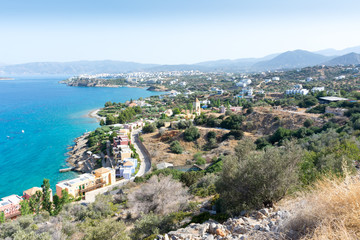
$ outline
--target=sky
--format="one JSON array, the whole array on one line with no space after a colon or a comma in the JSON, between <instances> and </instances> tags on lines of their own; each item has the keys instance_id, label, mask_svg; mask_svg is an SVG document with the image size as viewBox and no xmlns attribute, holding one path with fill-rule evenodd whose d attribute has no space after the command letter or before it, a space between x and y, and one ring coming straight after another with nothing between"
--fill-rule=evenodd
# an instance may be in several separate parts
<instances>
[{"instance_id":1,"label":"sky","mask_svg":"<svg viewBox=\"0 0 360 240\"><path fill-rule=\"evenodd\" d=\"M210 60L255 57L262 57L269 54L298 49L313 51L330 48L341 49L360 45L359 15L360 0L189 0L53 0L0 0L0 63L13 64L31 62L93 60L114 60L164 64L187 64Z\"/></svg>"}]
</instances>

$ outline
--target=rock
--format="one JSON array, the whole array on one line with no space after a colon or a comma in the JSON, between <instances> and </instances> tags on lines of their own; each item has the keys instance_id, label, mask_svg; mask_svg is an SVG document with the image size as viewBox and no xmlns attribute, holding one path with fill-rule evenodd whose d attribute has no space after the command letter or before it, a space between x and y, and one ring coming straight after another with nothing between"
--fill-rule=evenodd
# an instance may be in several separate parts
<instances>
[{"instance_id":1,"label":"rock","mask_svg":"<svg viewBox=\"0 0 360 240\"><path fill-rule=\"evenodd\" d=\"M260 225L255 225L254 228L256 230L260 230Z\"/></svg>"},{"instance_id":2,"label":"rock","mask_svg":"<svg viewBox=\"0 0 360 240\"><path fill-rule=\"evenodd\" d=\"M169 240L169 238L167 234L164 235L164 240Z\"/></svg>"},{"instance_id":3,"label":"rock","mask_svg":"<svg viewBox=\"0 0 360 240\"><path fill-rule=\"evenodd\" d=\"M246 210L242 210L240 213L241 216L245 216L248 212Z\"/></svg>"},{"instance_id":4,"label":"rock","mask_svg":"<svg viewBox=\"0 0 360 240\"><path fill-rule=\"evenodd\" d=\"M219 236L224 237L226 236L225 232L219 228L217 229L216 230L215 234Z\"/></svg>"},{"instance_id":5,"label":"rock","mask_svg":"<svg viewBox=\"0 0 360 240\"><path fill-rule=\"evenodd\" d=\"M217 224L215 222L211 222L213 223L210 223L209 230L210 233L215 234L216 228L217 228Z\"/></svg>"},{"instance_id":6,"label":"rock","mask_svg":"<svg viewBox=\"0 0 360 240\"><path fill-rule=\"evenodd\" d=\"M268 209L264 208L264 209L259 210L259 212L268 217L269 216L269 212Z\"/></svg>"}]
</instances>

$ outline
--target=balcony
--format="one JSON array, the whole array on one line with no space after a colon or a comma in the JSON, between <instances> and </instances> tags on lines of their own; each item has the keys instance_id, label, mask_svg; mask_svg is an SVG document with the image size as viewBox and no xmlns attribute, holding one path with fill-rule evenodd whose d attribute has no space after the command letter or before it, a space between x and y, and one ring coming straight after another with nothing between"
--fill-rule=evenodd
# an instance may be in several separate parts
<instances>
[{"instance_id":1,"label":"balcony","mask_svg":"<svg viewBox=\"0 0 360 240\"><path fill-rule=\"evenodd\" d=\"M102 188L106 183L102 180L98 181L96 181L96 183L94 185L87 187L83 189L80 189L80 192L81 194L87 192L100 188Z\"/></svg>"},{"instance_id":2,"label":"balcony","mask_svg":"<svg viewBox=\"0 0 360 240\"><path fill-rule=\"evenodd\" d=\"M21 215L21 212L20 211L17 211L13 212L11 214L7 214L5 215L6 219L11 219L16 218L16 217Z\"/></svg>"}]
</instances>

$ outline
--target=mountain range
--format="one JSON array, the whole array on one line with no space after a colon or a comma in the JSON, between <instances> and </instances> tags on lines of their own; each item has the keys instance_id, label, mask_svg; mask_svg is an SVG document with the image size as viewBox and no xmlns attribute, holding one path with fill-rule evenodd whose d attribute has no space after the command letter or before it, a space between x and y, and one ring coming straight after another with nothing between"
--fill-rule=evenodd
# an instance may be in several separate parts
<instances>
[{"instance_id":1,"label":"mountain range","mask_svg":"<svg viewBox=\"0 0 360 240\"><path fill-rule=\"evenodd\" d=\"M118 73L140 71L147 71L151 72L160 71L174 71L197 70L205 72L217 72L221 71L226 72L251 72L271 70L278 70L300 68L309 66L322 65L334 66L335 65L355 65L360 64L360 46L341 50L329 49L313 52L302 50L287 51L287 52L269 55L262 58L244 58L232 60L227 59L202 62L194 64L169 65L147 64L132 62L104 60L105 61L85 61L63 62L40 62L11 65L0 65L0 76L33 75L73 75L86 74L109 73Z\"/></svg>"}]
</instances>

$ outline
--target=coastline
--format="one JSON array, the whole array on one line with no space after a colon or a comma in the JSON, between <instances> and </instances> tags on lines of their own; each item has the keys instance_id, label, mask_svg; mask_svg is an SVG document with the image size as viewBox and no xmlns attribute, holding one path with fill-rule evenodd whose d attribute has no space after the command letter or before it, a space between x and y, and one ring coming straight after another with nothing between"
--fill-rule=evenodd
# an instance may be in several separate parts
<instances>
[{"instance_id":1,"label":"coastline","mask_svg":"<svg viewBox=\"0 0 360 240\"><path fill-rule=\"evenodd\" d=\"M101 108L93 110L92 110L88 113L86 117L98 119L96 120L99 122L102 120L104 120L105 122L106 118L104 117L102 117L97 114L101 109Z\"/></svg>"},{"instance_id":2,"label":"coastline","mask_svg":"<svg viewBox=\"0 0 360 240\"><path fill-rule=\"evenodd\" d=\"M88 158L86 155L87 150L87 146L86 141L87 143L87 136L91 133L87 132L82 135L81 136L74 139L74 145L69 152L67 152L68 157L65 161L72 167L72 171L80 172L84 172L84 163Z\"/></svg>"}]
</instances>

